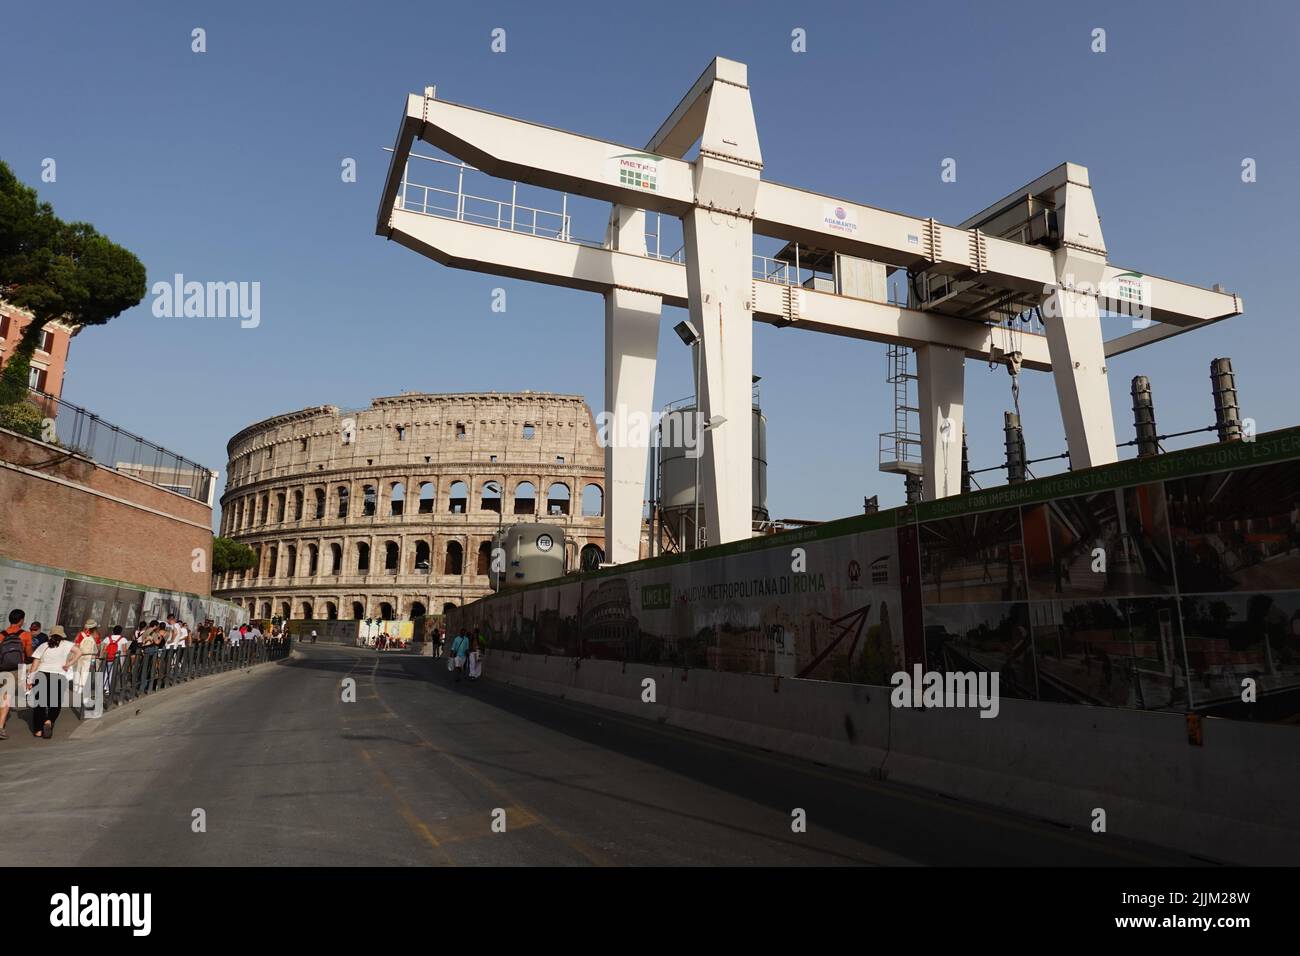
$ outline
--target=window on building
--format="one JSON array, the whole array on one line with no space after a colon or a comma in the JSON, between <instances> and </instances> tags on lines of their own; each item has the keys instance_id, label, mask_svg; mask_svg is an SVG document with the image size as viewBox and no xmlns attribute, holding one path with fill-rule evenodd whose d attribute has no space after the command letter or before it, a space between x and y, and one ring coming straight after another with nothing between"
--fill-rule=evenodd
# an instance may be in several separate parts
<instances>
[{"instance_id":1,"label":"window on building","mask_svg":"<svg viewBox=\"0 0 1300 956\"><path fill-rule=\"evenodd\" d=\"M565 458L562 456L556 456L555 462L557 465L561 465L565 464Z\"/></svg>"},{"instance_id":2,"label":"window on building","mask_svg":"<svg viewBox=\"0 0 1300 956\"><path fill-rule=\"evenodd\" d=\"M29 387L41 392L45 392L48 376L47 370L33 364L30 368L29 375Z\"/></svg>"},{"instance_id":3,"label":"window on building","mask_svg":"<svg viewBox=\"0 0 1300 956\"><path fill-rule=\"evenodd\" d=\"M603 490L600 486L593 483L585 486L583 490L582 513L584 517L595 517L603 515Z\"/></svg>"},{"instance_id":4,"label":"window on building","mask_svg":"<svg viewBox=\"0 0 1300 956\"><path fill-rule=\"evenodd\" d=\"M386 571L395 573L399 570L400 558L400 551L399 546L396 542L390 541L385 543L385 563L384 567Z\"/></svg>"},{"instance_id":5,"label":"window on building","mask_svg":"<svg viewBox=\"0 0 1300 956\"><path fill-rule=\"evenodd\" d=\"M456 440L464 440L466 437L466 426L462 423L457 423L455 427L456 429Z\"/></svg>"},{"instance_id":6,"label":"window on building","mask_svg":"<svg viewBox=\"0 0 1300 956\"><path fill-rule=\"evenodd\" d=\"M425 482L420 485L419 506L419 514L429 514L433 512L434 508L434 485L430 482Z\"/></svg>"},{"instance_id":7,"label":"window on building","mask_svg":"<svg viewBox=\"0 0 1300 956\"><path fill-rule=\"evenodd\" d=\"M363 487L363 516L374 516L376 512L376 487L368 484Z\"/></svg>"},{"instance_id":8,"label":"window on building","mask_svg":"<svg viewBox=\"0 0 1300 956\"><path fill-rule=\"evenodd\" d=\"M293 520L298 521L302 519L303 515L304 495L302 490L295 490L294 497Z\"/></svg>"},{"instance_id":9,"label":"window on building","mask_svg":"<svg viewBox=\"0 0 1300 956\"><path fill-rule=\"evenodd\" d=\"M501 492L500 485L494 481L484 482L481 498L480 510L501 513Z\"/></svg>"},{"instance_id":10,"label":"window on building","mask_svg":"<svg viewBox=\"0 0 1300 956\"><path fill-rule=\"evenodd\" d=\"M324 489L318 488L315 491L316 506L315 519L324 519L326 511L326 493Z\"/></svg>"},{"instance_id":11,"label":"window on building","mask_svg":"<svg viewBox=\"0 0 1300 956\"><path fill-rule=\"evenodd\" d=\"M522 436L525 440L530 440L534 438L535 434L535 426L532 424L524 424Z\"/></svg>"},{"instance_id":12,"label":"window on building","mask_svg":"<svg viewBox=\"0 0 1300 956\"><path fill-rule=\"evenodd\" d=\"M397 482L393 484L390 496L390 514L393 516L401 516L404 512L404 503L405 491L403 482Z\"/></svg>"},{"instance_id":13,"label":"window on building","mask_svg":"<svg viewBox=\"0 0 1300 956\"><path fill-rule=\"evenodd\" d=\"M370 547L368 543L363 542L359 542L357 548L357 570L360 572L368 572L370 559Z\"/></svg>"},{"instance_id":14,"label":"window on building","mask_svg":"<svg viewBox=\"0 0 1300 956\"><path fill-rule=\"evenodd\" d=\"M347 486L341 486L337 489L338 503L338 518L347 518L349 505L349 490Z\"/></svg>"},{"instance_id":15,"label":"window on building","mask_svg":"<svg viewBox=\"0 0 1300 956\"><path fill-rule=\"evenodd\" d=\"M40 350L52 355L54 349L55 333L49 329L44 329L41 336Z\"/></svg>"},{"instance_id":16,"label":"window on building","mask_svg":"<svg viewBox=\"0 0 1300 956\"><path fill-rule=\"evenodd\" d=\"M332 574L336 576L341 574L343 567L343 550L340 544L335 543L330 545L331 553L331 566Z\"/></svg>"},{"instance_id":17,"label":"window on building","mask_svg":"<svg viewBox=\"0 0 1300 956\"><path fill-rule=\"evenodd\" d=\"M430 569L430 546L428 542L422 541L418 541L415 547L414 570L426 572Z\"/></svg>"},{"instance_id":18,"label":"window on building","mask_svg":"<svg viewBox=\"0 0 1300 956\"><path fill-rule=\"evenodd\" d=\"M489 461L493 463L494 463L498 461L498 456L496 455L489 455Z\"/></svg>"},{"instance_id":19,"label":"window on building","mask_svg":"<svg viewBox=\"0 0 1300 956\"><path fill-rule=\"evenodd\" d=\"M397 438L399 442L405 441L406 431L405 426L399 426L396 426Z\"/></svg>"}]
</instances>

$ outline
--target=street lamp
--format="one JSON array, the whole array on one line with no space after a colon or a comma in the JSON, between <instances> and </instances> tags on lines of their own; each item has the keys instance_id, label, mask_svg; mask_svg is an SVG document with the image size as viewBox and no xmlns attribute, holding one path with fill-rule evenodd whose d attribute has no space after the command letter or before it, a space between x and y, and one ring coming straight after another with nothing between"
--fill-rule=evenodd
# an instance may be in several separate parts
<instances>
[{"instance_id":1,"label":"street lamp","mask_svg":"<svg viewBox=\"0 0 1300 956\"><path fill-rule=\"evenodd\" d=\"M485 489L493 489L498 495L498 531L489 554L489 577L491 578L495 561L495 551L502 547L501 535L502 535L504 507L504 489L503 484L491 481L484 484ZM498 576L495 590L500 592L500 581L499 576L501 572L495 572Z\"/></svg>"}]
</instances>

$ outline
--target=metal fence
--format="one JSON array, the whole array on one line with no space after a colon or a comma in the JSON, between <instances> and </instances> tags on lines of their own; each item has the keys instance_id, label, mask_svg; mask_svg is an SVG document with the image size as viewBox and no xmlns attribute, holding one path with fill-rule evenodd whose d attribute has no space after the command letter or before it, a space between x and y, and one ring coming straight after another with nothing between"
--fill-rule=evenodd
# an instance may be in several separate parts
<instances>
[{"instance_id":1,"label":"metal fence","mask_svg":"<svg viewBox=\"0 0 1300 956\"><path fill-rule=\"evenodd\" d=\"M233 644L207 640L199 641L182 648L160 649L156 651L142 651L110 661L98 658L93 662L90 687L102 679L103 707L106 711L167 687L210 675L286 658L289 654L292 641L266 639Z\"/></svg>"},{"instance_id":2,"label":"metal fence","mask_svg":"<svg viewBox=\"0 0 1300 956\"><path fill-rule=\"evenodd\" d=\"M86 409L35 389L29 389L28 401L39 409L45 421L41 436L43 440L76 452L108 468L202 502L208 502L213 479L211 470L104 420Z\"/></svg>"}]
</instances>

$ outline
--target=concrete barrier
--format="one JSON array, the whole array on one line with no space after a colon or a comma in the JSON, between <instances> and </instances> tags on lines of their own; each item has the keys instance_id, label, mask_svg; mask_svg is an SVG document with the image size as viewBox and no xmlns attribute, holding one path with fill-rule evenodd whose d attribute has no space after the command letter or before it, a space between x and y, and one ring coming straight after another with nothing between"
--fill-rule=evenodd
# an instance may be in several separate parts
<instances>
[{"instance_id":1,"label":"concrete barrier","mask_svg":"<svg viewBox=\"0 0 1300 956\"><path fill-rule=\"evenodd\" d=\"M1086 830L1093 825L1095 809L1104 810L1108 834L1160 844L1223 862L1294 865L1300 858L1300 727L1212 719L1205 721L1202 747L1189 744L1182 715L1005 699L996 718L981 718L975 708L921 710L891 707L889 688L496 651L486 658L484 674L488 679L705 734L894 781ZM654 703L642 701L644 679L654 679Z\"/></svg>"}]
</instances>

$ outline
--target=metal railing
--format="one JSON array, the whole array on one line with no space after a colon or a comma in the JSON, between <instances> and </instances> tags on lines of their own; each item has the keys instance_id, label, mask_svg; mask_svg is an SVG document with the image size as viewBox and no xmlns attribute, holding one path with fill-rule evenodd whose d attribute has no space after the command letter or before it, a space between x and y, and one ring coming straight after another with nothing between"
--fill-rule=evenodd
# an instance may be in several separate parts
<instances>
[{"instance_id":1,"label":"metal railing","mask_svg":"<svg viewBox=\"0 0 1300 956\"><path fill-rule=\"evenodd\" d=\"M213 477L211 470L113 424L82 407L35 389L30 389L26 400L39 410L44 420L40 435L31 436L79 454L115 471L205 503L209 500Z\"/></svg>"},{"instance_id":2,"label":"metal railing","mask_svg":"<svg viewBox=\"0 0 1300 956\"><path fill-rule=\"evenodd\" d=\"M100 658L94 660L91 671L91 681L103 680L103 706L106 711L167 687L210 675L286 658L290 652L291 640L266 639L230 644L224 641L199 640L183 648L165 648L155 651L142 651L110 661Z\"/></svg>"}]
</instances>

